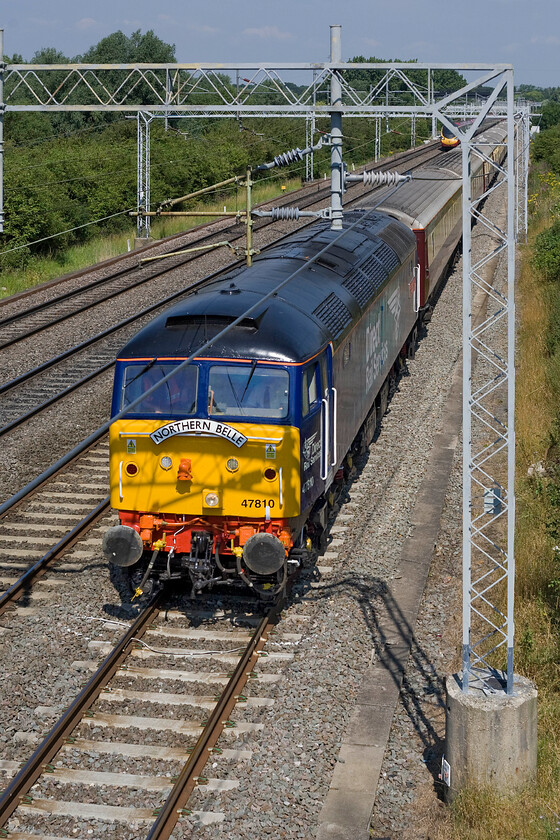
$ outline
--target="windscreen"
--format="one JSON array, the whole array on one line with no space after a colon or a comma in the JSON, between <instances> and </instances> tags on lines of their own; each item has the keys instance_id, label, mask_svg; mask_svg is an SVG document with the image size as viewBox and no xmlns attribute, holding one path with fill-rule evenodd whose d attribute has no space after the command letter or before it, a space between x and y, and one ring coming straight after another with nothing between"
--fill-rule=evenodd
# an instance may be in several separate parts
<instances>
[{"instance_id":1,"label":"windscreen","mask_svg":"<svg viewBox=\"0 0 560 840\"><path fill-rule=\"evenodd\" d=\"M211 366L209 373L208 404L208 416L218 415L264 417L279 419L284 418L288 415L289 399L289 373L281 368L254 364L243 365L227 365Z\"/></svg>"},{"instance_id":2,"label":"windscreen","mask_svg":"<svg viewBox=\"0 0 560 840\"><path fill-rule=\"evenodd\" d=\"M121 408L125 407L138 398L142 396L141 402L132 409L132 413L151 414L162 414L181 417L195 413L196 409L198 374L198 366L190 365L180 370L151 394L143 397L146 391L178 367L175 363L148 363L129 365L124 369Z\"/></svg>"}]
</instances>

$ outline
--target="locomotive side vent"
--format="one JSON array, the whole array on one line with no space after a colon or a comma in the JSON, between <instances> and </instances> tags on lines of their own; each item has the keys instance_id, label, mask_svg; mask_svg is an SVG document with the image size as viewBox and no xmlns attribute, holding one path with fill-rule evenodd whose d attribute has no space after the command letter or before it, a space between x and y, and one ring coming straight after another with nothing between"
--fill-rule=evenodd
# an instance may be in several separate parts
<instances>
[{"instance_id":1,"label":"locomotive side vent","mask_svg":"<svg viewBox=\"0 0 560 840\"><path fill-rule=\"evenodd\" d=\"M352 315L341 299L333 292L314 310L312 314L325 324L325 325L336 338L352 320Z\"/></svg>"}]
</instances>

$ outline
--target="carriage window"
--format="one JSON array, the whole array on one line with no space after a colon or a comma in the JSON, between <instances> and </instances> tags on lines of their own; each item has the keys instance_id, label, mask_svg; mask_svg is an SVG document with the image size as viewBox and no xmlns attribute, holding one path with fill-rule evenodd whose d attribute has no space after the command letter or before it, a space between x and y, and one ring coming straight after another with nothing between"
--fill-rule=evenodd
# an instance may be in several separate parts
<instances>
[{"instance_id":1,"label":"carriage window","mask_svg":"<svg viewBox=\"0 0 560 840\"><path fill-rule=\"evenodd\" d=\"M143 398L139 404L133 407L132 411L136 413L149 414L163 414L173 416L181 416L192 415L196 410L198 366L189 365L179 371L150 395ZM177 367L177 364L157 363L128 365L124 371L121 404L122 409L143 395L147 390L160 381Z\"/></svg>"},{"instance_id":2,"label":"carriage window","mask_svg":"<svg viewBox=\"0 0 560 840\"><path fill-rule=\"evenodd\" d=\"M318 364L315 363L304 370L302 380L302 416L305 416L317 406L320 401L320 377Z\"/></svg>"},{"instance_id":3,"label":"carriage window","mask_svg":"<svg viewBox=\"0 0 560 840\"><path fill-rule=\"evenodd\" d=\"M288 415L289 399L289 375L287 371L276 367L270 367L254 363L250 365L221 365L211 367L209 373L208 416L218 415L264 417L278 419L284 418Z\"/></svg>"}]
</instances>

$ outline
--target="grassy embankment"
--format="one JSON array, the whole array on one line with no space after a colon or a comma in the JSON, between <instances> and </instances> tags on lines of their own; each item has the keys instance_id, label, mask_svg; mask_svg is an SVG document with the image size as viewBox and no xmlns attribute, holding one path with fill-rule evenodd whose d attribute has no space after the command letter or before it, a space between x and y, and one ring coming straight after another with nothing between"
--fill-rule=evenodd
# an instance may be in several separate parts
<instances>
[{"instance_id":1,"label":"grassy embankment","mask_svg":"<svg viewBox=\"0 0 560 840\"><path fill-rule=\"evenodd\" d=\"M62 252L55 258L35 257L30 260L24 269L5 269L0 275L0 298L8 296L112 257L126 252L134 244L135 230L135 222L131 220L130 230L107 237L96 238L82 245L77 245ZM202 210L221 211L226 206L228 211L245 209L245 191L242 187L237 194L230 191L214 203L200 204L201 216L193 217L153 217L151 231L153 239L160 239L212 220L203 214ZM253 189L253 204L269 201L276 197L282 192L288 192L298 189L301 185L300 178L293 178L282 182L286 189L282 190L279 181L257 183ZM258 234L255 245L258 247Z\"/></svg>"},{"instance_id":2,"label":"grassy embankment","mask_svg":"<svg viewBox=\"0 0 560 840\"><path fill-rule=\"evenodd\" d=\"M518 335L517 340L516 399L517 504L516 527L516 630L515 671L535 681L538 689L538 773L536 785L510 797L498 796L491 789L464 790L437 827L435 836L452 840L547 840L560 836L560 397L560 221L556 232L551 223L560 218L560 176L542 169L532 172L530 229L527 244L521 247L521 265L517 294Z\"/></svg>"}]
</instances>

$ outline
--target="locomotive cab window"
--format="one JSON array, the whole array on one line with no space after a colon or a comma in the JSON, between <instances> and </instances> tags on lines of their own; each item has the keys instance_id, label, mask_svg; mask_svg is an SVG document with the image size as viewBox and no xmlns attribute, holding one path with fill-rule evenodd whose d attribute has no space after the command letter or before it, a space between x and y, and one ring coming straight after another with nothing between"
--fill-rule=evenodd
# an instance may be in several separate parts
<instances>
[{"instance_id":1,"label":"locomotive cab window","mask_svg":"<svg viewBox=\"0 0 560 840\"><path fill-rule=\"evenodd\" d=\"M289 404L289 375L287 371L280 368L254 364L212 366L209 371L208 392L208 416L227 415L237 417L247 416L280 419L287 417Z\"/></svg>"},{"instance_id":2,"label":"locomotive cab window","mask_svg":"<svg viewBox=\"0 0 560 840\"><path fill-rule=\"evenodd\" d=\"M305 417L319 405L321 400L321 385L319 365L315 362L303 371L302 380L302 416Z\"/></svg>"},{"instance_id":3,"label":"locomotive cab window","mask_svg":"<svg viewBox=\"0 0 560 840\"><path fill-rule=\"evenodd\" d=\"M132 413L151 414L162 414L170 416L184 416L194 414L196 410L198 371L196 366L189 365L178 372L152 393L142 398L139 404L132 409ZM140 397L175 369L177 364L159 363L128 365L124 370L121 403L121 408L125 408L129 404Z\"/></svg>"}]
</instances>

